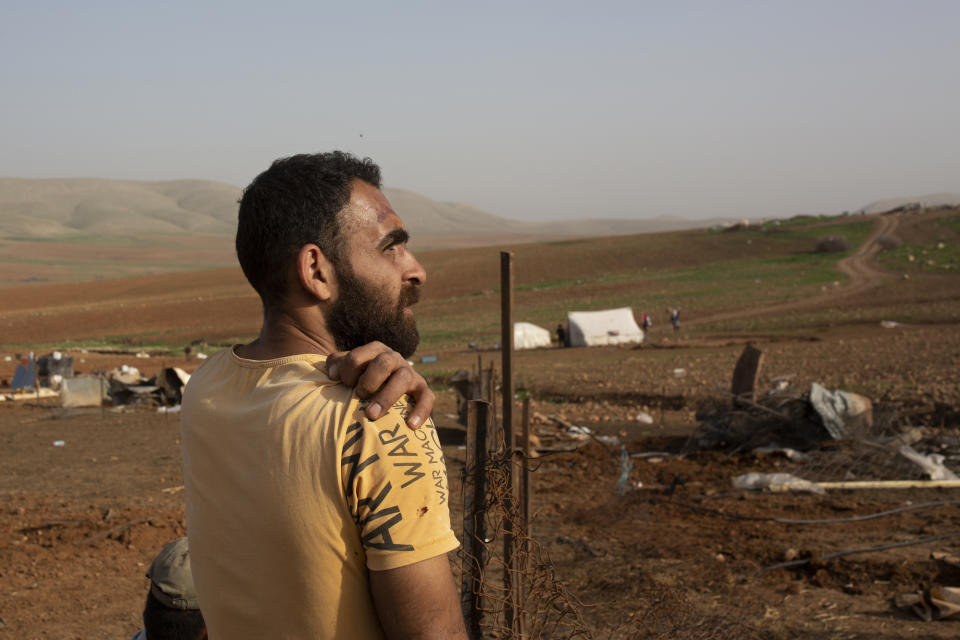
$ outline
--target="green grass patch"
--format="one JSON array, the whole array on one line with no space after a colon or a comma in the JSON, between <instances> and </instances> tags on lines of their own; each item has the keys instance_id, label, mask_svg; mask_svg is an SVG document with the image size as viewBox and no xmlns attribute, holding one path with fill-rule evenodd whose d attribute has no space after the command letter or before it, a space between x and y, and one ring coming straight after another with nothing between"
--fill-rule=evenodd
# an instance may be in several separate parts
<instances>
[{"instance_id":1,"label":"green grass patch","mask_svg":"<svg viewBox=\"0 0 960 640\"><path fill-rule=\"evenodd\" d=\"M561 287L570 287L579 285L584 282L581 280L560 280L556 281L538 282L534 283L520 284L515 285L514 290L517 291L534 291L558 288ZM500 289L494 289L496 294L500 293Z\"/></svg>"},{"instance_id":2,"label":"green grass patch","mask_svg":"<svg viewBox=\"0 0 960 640\"><path fill-rule=\"evenodd\" d=\"M959 235L960 235L960 213L952 213L943 216L935 221L937 225L948 229Z\"/></svg>"},{"instance_id":3,"label":"green grass patch","mask_svg":"<svg viewBox=\"0 0 960 640\"><path fill-rule=\"evenodd\" d=\"M775 231L787 228L800 227L817 224L837 218L840 216L826 215L800 215L787 219L767 220L760 227L766 231Z\"/></svg>"},{"instance_id":4,"label":"green grass patch","mask_svg":"<svg viewBox=\"0 0 960 640\"><path fill-rule=\"evenodd\" d=\"M567 287L576 287L629 281L638 277L637 273L610 273L603 275L587 278L547 281L542 281L530 283L515 284L514 289L515 292L526 291L537 291ZM500 295L500 289L495 287L494 292L496 295Z\"/></svg>"},{"instance_id":5,"label":"green grass patch","mask_svg":"<svg viewBox=\"0 0 960 640\"><path fill-rule=\"evenodd\" d=\"M663 281L674 282L727 283L736 287L738 282L746 282L751 285L766 285L789 286L820 284L844 278L836 268L836 263L850 252L829 254L809 253L797 253L766 258L720 262L667 274L660 277Z\"/></svg>"},{"instance_id":6,"label":"green grass patch","mask_svg":"<svg viewBox=\"0 0 960 640\"><path fill-rule=\"evenodd\" d=\"M53 350L79 350L83 349L94 350L98 349L130 351L137 350L170 352L172 356L182 352L183 345L174 345L160 341L141 340L128 336L112 336L95 339L71 340L52 342L31 342L30 344L0 343L0 348L9 349L28 349L39 352Z\"/></svg>"},{"instance_id":7,"label":"green grass patch","mask_svg":"<svg viewBox=\"0 0 960 640\"><path fill-rule=\"evenodd\" d=\"M12 343L0 343L0 348L9 349L20 349L38 351L60 349L58 350L105 349L131 351L166 352L172 355L183 355L183 350L186 344L182 339L164 339L165 334L175 333L171 331L156 331L125 335L111 335L88 339L70 340L62 340L54 342L32 342L28 344ZM214 344L208 344L200 349L193 352L211 355L234 344L248 342L249 338L235 339Z\"/></svg>"},{"instance_id":8,"label":"green grass patch","mask_svg":"<svg viewBox=\"0 0 960 640\"><path fill-rule=\"evenodd\" d=\"M934 245L903 245L895 249L882 252L879 257L882 264L888 268L899 271L937 273L960 273L960 243L951 242Z\"/></svg>"},{"instance_id":9,"label":"green grass patch","mask_svg":"<svg viewBox=\"0 0 960 640\"><path fill-rule=\"evenodd\" d=\"M787 226L786 228L780 227L773 231L763 230L740 232L751 234L756 237L781 242L802 240L810 243L810 251L814 250L816 240L822 236L836 235L845 237L852 248L859 247L866 239L874 228L875 224L872 220L857 221L851 222L848 218L842 217L837 221L825 224Z\"/></svg>"}]
</instances>

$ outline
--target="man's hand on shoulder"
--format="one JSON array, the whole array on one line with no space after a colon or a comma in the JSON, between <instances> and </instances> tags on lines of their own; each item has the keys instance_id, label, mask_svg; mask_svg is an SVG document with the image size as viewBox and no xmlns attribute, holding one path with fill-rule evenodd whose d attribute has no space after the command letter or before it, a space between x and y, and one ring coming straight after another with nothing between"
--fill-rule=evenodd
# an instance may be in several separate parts
<instances>
[{"instance_id":1,"label":"man's hand on shoulder","mask_svg":"<svg viewBox=\"0 0 960 640\"><path fill-rule=\"evenodd\" d=\"M414 404L406 419L408 425L415 430L429 417L435 402L435 395L423 377L415 371L403 356L380 342L373 342L346 352L334 352L327 357L326 364L327 375L333 380L339 380L349 387L355 387L358 398L368 401L365 410L367 418L376 420L405 394L410 396Z\"/></svg>"}]
</instances>

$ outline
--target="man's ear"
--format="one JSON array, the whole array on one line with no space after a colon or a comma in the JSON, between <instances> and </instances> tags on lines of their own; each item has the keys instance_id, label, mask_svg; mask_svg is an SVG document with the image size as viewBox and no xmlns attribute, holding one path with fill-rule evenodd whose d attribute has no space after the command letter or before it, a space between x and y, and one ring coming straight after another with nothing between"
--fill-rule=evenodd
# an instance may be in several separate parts
<instances>
[{"instance_id":1,"label":"man's ear","mask_svg":"<svg viewBox=\"0 0 960 640\"><path fill-rule=\"evenodd\" d=\"M331 261L326 257L318 246L313 243L302 246L297 255L296 264L297 275L301 285L309 294L321 301L327 301L332 297L336 284L334 267Z\"/></svg>"}]
</instances>

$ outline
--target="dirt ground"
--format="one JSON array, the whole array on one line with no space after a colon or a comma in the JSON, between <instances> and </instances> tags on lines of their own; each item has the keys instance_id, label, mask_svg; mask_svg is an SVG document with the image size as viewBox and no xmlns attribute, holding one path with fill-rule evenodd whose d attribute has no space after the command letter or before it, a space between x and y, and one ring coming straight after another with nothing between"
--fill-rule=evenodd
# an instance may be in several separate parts
<instances>
[{"instance_id":1,"label":"dirt ground","mask_svg":"<svg viewBox=\"0 0 960 640\"><path fill-rule=\"evenodd\" d=\"M774 454L709 450L676 455L689 443L705 404L728 403L731 373L747 342L763 350L762 393L781 380L788 395L802 396L813 382L866 394L892 429L923 426L925 435L960 444L960 288L953 274L903 280L871 267L872 240L843 265L851 280L841 290L764 309L730 310L685 321L683 327L713 323L714 329L678 333L658 324L643 346L537 350L517 353L515 381L519 394L532 397L533 425L547 443L558 433L555 418L619 439L615 445L591 441L573 451L547 452L534 461L531 536L597 638L952 638L960 636L960 621L925 622L892 606L893 596L935 584L960 586L958 570L932 557L936 551L960 556L960 536L823 560L828 554L960 533L957 489L831 491L824 495L746 492L732 488L731 478L750 471L804 471L804 465ZM51 401L0 402L0 639L124 638L137 630L147 587L144 571L162 545L185 533L177 417L150 409L62 411ZM187 284L159 276L82 285L51 285L12 299L3 317L9 330L26 341L52 335L70 338L67 311L75 311L86 331L110 332L117 321L151 332L176 317L175 335L198 335L190 323L209 324L231 318L222 336L247 335L259 312L239 276L231 271L193 274ZM441 429L449 471L453 527L462 528L463 431L455 422L456 400L445 381L453 371L499 362L499 353L453 349L436 351L437 362L416 366L439 391L434 417ZM178 354L136 359L136 346L125 354L70 350L76 371L93 372L128 363L150 376L164 366L197 367ZM797 330L765 331L762 316L810 315ZM877 318L899 318L916 308L934 309L933 320L883 328ZM619 443L633 456L625 495L618 495ZM791 558L811 560L800 566L762 571ZM15 361L0 360L0 378L11 379ZM912 508L872 519L849 519L904 507ZM848 520L808 525L774 520ZM60 301L53 314L44 310L44 298Z\"/></svg>"},{"instance_id":2,"label":"dirt ground","mask_svg":"<svg viewBox=\"0 0 960 640\"><path fill-rule=\"evenodd\" d=\"M960 554L960 538L818 562L823 554L960 532L960 512L955 505L937 505L861 522L803 525L740 518L830 519L864 515L904 506L959 500L955 490L831 492L824 496L750 493L731 489L731 477L749 471L789 470L797 465L774 455L706 451L681 457L635 458L628 493L618 496L619 460L593 441L576 451L547 454L536 460L533 476L533 536L555 568L557 577L582 604L583 616L598 637L945 638L960 634L960 621L923 622L892 607L891 597L936 582L959 585L960 577L930 557L934 550ZM167 542L185 533L177 418L145 409L123 412L97 409L68 413L42 402L0 402L0 496L0 639L122 637L136 631L148 583L143 574L155 553ZM519 376L538 394L536 427L547 437L557 428L546 416L553 415L620 437L630 453L680 450L693 426L696 399L715 393L716 379L726 379L742 343L718 340L639 349L549 350L521 354ZM832 376L853 376L856 368L898 369L898 377L921 378L940 368L941 400L910 405L908 389L890 399L912 423L934 425L946 435L958 436L957 371L942 371L960 355L960 328L922 327L895 336L887 330L827 333L817 343L801 339L766 343L770 376L791 364L797 387L829 370ZM462 522L460 490L464 453L453 418L454 396L442 391L435 415L445 437L455 528ZM623 392L628 387L658 388L654 381L678 366L690 372L672 388L644 397ZM883 343L858 365L837 373L828 359ZM792 556L815 559L806 566L755 573ZM664 619L682 625L670 635L646 634ZM443 354L444 363L474 361L476 354ZM645 408L656 422L649 426L632 419ZM625 375L602 380L612 365ZM158 358L131 363L159 365ZM555 381L569 378L573 383L563 388ZM707 628L717 635L693 636Z\"/></svg>"}]
</instances>

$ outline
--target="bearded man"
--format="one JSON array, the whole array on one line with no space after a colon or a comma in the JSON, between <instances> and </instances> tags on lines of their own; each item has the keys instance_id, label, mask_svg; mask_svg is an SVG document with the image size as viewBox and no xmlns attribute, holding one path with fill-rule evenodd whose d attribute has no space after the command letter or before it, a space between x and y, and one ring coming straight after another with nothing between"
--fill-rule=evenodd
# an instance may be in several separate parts
<instances>
[{"instance_id":1,"label":"bearded man","mask_svg":"<svg viewBox=\"0 0 960 640\"><path fill-rule=\"evenodd\" d=\"M450 527L446 473L437 432L428 415L432 400L421 377L411 373L405 359L415 351L419 338L411 309L427 274L408 248L409 234L381 191L380 169L371 161L338 152L278 159L246 188L240 203L236 247L241 268L263 302L264 320L257 340L216 354L196 371L185 390L181 420L188 531L195 584L210 638L328 638L332 639L403 638L467 639L446 554L459 545ZM427 400L412 406L396 397L411 391Z\"/></svg>"}]
</instances>

